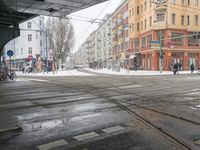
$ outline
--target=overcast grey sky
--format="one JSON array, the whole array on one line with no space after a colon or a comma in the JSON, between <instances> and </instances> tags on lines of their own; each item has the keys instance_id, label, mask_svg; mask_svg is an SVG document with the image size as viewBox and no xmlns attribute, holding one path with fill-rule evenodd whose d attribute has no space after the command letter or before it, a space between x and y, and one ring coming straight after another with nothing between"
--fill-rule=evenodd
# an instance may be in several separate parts
<instances>
[{"instance_id":1,"label":"overcast grey sky","mask_svg":"<svg viewBox=\"0 0 200 150\"><path fill-rule=\"evenodd\" d=\"M93 24L89 22L85 21L79 21L74 19L89 20L91 20L88 18L95 18L102 12L103 8L104 10L98 18L99 19L103 19L106 14L114 12L114 11L120 4L120 3L124 1L125 0L111 0L106 2L105 2L91 7L69 15L70 16L72 17L72 20L71 20L74 26L75 31L75 35L76 41L74 51L77 51L78 49L85 40L90 33L98 28L98 24L97 23L93 23ZM87 29L88 27L89 29L84 35L84 33ZM77 16L83 16L81 17L75 17ZM82 18L84 17L89 17L87 18ZM106 9L105 10L104 8L106 7ZM90 29L89 27L90 25Z\"/></svg>"}]
</instances>

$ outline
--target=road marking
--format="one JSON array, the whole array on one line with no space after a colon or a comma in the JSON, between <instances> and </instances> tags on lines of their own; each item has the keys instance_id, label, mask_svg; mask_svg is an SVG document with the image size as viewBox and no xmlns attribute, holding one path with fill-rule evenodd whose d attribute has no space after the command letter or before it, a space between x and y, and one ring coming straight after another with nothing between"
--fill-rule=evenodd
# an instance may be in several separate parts
<instances>
[{"instance_id":1,"label":"road marking","mask_svg":"<svg viewBox=\"0 0 200 150\"><path fill-rule=\"evenodd\" d=\"M121 89L132 88L136 88L144 86L142 85L128 85L126 86L121 86L109 88L107 88L111 90L116 89Z\"/></svg>"},{"instance_id":2,"label":"road marking","mask_svg":"<svg viewBox=\"0 0 200 150\"><path fill-rule=\"evenodd\" d=\"M101 130L104 131L106 133L111 133L119 131L126 129L125 128L121 126L114 126L116 127L112 127Z\"/></svg>"},{"instance_id":3,"label":"road marking","mask_svg":"<svg viewBox=\"0 0 200 150\"><path fill-rule=\"evenodd\" d=\"M21 130L21 128L17 126L8 128L0 129L0 133L2 133L12 131Z\"/></svg>"},{"instance_id":4,"label":"road marking","mask_svg":"<svg viewBox=\"0 0 200 150\"><path fill-rule=\"evenodd\" d=\"M62 146L64 146L68 144L68 142L64 140L59 140L45 144L37 146L38 149L41 150L48 150Z\"/></svg>"},{"instance_id":5,"label":"road marking","mask_svg":"<svg viewBox=\"0 0 200 150\"><path fill-rule=\"evenodd\" d=\"M48 82L48 80L35 79L28 79L29 81L33 81L44 82Z\"/></svg>"},{"instance_id":6,"label":"road marking","mask_svg":"<svg viewBox=\"0 0 200 150\"><path fill-rule=\"evenodd\" d=\"M119 87L121 89L129 88L133 88L142 87L142 85L131 85L127 86L123 86Z\"/></svg>"},{"instance_id":7,"label":"road marking","mask_svg":"<svg viewBox=\"0 0 200 150\"><path fill-rule=\"evenodd\" d=\"M100 135L94 132L89 132L91 133L88 133L80 135L74 137L72 137L78 141L82 141L85 140L99 136Z\"/></svg>"}]
</instances>

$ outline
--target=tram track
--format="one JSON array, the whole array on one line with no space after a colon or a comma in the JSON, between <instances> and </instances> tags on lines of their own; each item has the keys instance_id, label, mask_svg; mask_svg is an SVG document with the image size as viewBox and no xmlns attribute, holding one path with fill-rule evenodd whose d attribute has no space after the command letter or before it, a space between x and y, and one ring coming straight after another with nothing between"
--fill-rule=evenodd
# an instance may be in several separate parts
<instances>
[{"instance_id":1,"label":"tram track","mask_svg":"<svg viewBox=\"0 0 200 150\"><path fill-rule=\"evenodd\" d=\"M171 134L163 130L159 127L158 127L152 123L148 120L143 117L135 112L131 109L126 106L125 106L119 101L114 98L110 98L110 97L105 95L105 92L102 92L102 88L98 88L83 80L79 78L80 81L85 83L88 87L90 87L95 90L98 94L97 95L102 96L100 97L104 98L109 101L114 103L115 104L123 110L137 118L140 121L146 125L150 127L155 130L162 135L172 142L178 145L183 149L185 149L192 150L193 148L188 144ZM197 125L199 125L199 123L190 120L184 119L181 120L183 120L188 122L193 123ZM119 92L123 94L134 94L132 93L126 93L118 91L115 92ZM179 119L181 119L180 117L176 116L174 116L174 118ZM174 115L166 114L169 116L173 116ZM114 91L116 90L112 90L110 91Z\"/></svg>"},{"instance_id":2,"label":"tram track","mask_svg":"<svg viewBox=\"0 0 200 150\"><path fill-rule=\"evenodd\" d=\"M153 110L152 108L141 106L136 104L130 103L126 101L128 99L122 100L120 100L116 98L112 97L107 93L105 92L112 92L116 93L116 95L124 94L124 95L128 94L133 95L133 92L136 99L144 99L144 97L138 96L135 92L136 91L131 92L123 91L128 89L122 89L116 86L109 86L109 88L113 88L114 89L110 89L96 86L81 78L82 77L78 77L75 79L77 79L84 84L78 87L72 86L72 88L74 91L78 90L82 92L85 92L96 95L98 98L102 98L107 102L112 102L112 103L117 105L117 106L131 115L135 117L144 124L151 128L154 131L162 135L168 139L170 141L174 143L183 149L187 149L192 150L192 148L186 141L186 143L182 140L171 134L166 131L163 130L159 127L155 125L150 121L137 113L134 111L129 107L123 104L124 103L128 104L129 105L134 105L139 108L144 109L165 115L178 119L180 119L198 125L200 124L196 122L193 122L190 120L176 116L177 115L167 114L169 113L164 114L164 113L157 110ZM63 84L56 83L52 81L48 81L48 85L54 85L67 90L66 86ZM167 88L158 88L154 89L150 89L150 91L160 90L161 91L165 89L171 89L171 87ZM150 84L145 87L146 88L156 85L159 82L153 81L153 82L150 86ZM52 103L48 104L48 103L44 106L52 105L56 105ZM105 82L101 82L101 84L109 84ZM40 104L38 106L43 106L45 105ZM92 101L96 98L91 98ZM79 100L83 102L84 99ZM70 101L73 102L78 102L76 101ZM126 85L122 85L122 86L126 86ZM127 85L128 87L130 84ZM132 90L130 89L129 89L127 90ZM144 91L143 91L141 92L146 92ZM58 104L63 104L61 103L60 103ZM147 88L146 91L148 90Z\"/></svg>"}]
</instances>

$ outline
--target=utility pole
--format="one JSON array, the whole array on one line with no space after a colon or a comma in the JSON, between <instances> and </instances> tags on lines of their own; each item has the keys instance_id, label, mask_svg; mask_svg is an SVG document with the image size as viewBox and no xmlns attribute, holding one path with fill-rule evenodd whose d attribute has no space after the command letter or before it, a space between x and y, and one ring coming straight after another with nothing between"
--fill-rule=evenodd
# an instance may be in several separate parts
<instances>
[{"instance_id":1,"label":"utility pole","mask_svg":"<svg viewBox=\"0 0 200 150\"><path fill-rule=\"evenodd\" d=\"M46 36L46 71L48 74L48 51L47 42L48 34L47 36L47 31L44 30L44 31L46 35L45 38Z\"/></svg>"}]
</instances>

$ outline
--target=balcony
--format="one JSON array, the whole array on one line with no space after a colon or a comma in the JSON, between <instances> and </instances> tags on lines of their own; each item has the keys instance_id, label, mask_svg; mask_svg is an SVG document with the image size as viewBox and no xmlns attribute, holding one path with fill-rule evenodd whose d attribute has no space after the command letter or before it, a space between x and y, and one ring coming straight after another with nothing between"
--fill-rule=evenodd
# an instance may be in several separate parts
<instances>
[{"instance_id":1,"label":"balcony","mask_svg":"<svg viewBox=\"0 0 200 150\"><path fill-rule=\"evenodd\" d=\"M162 29L166 29L167 27L167 21L163 21L161 22L155 21L153 24L153 29L157 30Z\"/></svg>"},{"instance_id":2,"label":"balcony","mask_svg":"<svg viewBox=\"0 0 200 150\"><path fill-rule=\"evenodd\" d=\"M156 9L154 10L158 11L163 10L167 10L167 5L160 5L154 8Z\"/></svg>"}]
</instances>

